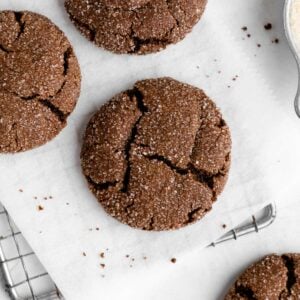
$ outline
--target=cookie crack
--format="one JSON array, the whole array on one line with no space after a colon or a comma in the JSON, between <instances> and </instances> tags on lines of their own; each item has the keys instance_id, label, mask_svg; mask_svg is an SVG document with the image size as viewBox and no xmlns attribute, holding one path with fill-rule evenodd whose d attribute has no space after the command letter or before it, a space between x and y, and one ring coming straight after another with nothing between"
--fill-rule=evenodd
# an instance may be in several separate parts
<instances>
[{"instance_id":1,"label":"cookie crack","mask_svg":"<svg viewBox=\"0 0 300 300\"><path fill-rule=\"evenodd\" d=\"M96 31L87 24L82 22L75 17L70 11L68 11L69 15L69 16L71 20L74 24L83 28L88 31L89 35L88 37L92 42L95 41L96 35Z\"/></svg>"},{"instance_id":2,"label":"cookie crack","mask_svg":"<svg viewBox=\"0 0 300 300\"><path fill-rule=\"evenodd\" d=\"M178 28L180 26L180 22L179 21L174 15L173 13L172 15L170 4L171 6L171 0L166 0L167 8L168 6L168 11L175 21ZM171 31L172 32L176 26L175 25ZM180 9L182 10L181 6L179 4Z\"/></svg>"},{"instance_id":3,"label":"cookie crack","mask_svg":"<svg viewBox=\"0 0 300 300\"><path fill-rule=\"evenodd\" d=\"M257 299L254 295L254 291L249 287L247 287L243 285L236 285L235 288L236 293L240 295L242 297L246 298L248 300L257 300Z\"/></svg>"},{"instance_id":4,"label":"cookie crack","mask_svg":"<svg viewBox=\"0 0 300 300\"><path fill-rule=\"evenodd\" d=\"M57 95L61 93L66 83L66 80L65 80L57 91L54 96L51 97L51 99L55 98Z\"/></svg>"},{"instance_id":5,"label":"cookie crack","mask_svg":"<svg viewBox=\"0 0 300 300\"><path fill-rule=\"evenodd\" d=\"M221 129L222 128L227 126L227 125L224 119L222 117L217 125L217 127Z\"/></svg>"},{"instance_id":6,"label":"cookie crack","mask_svg":"<svg viewBox=\"0 0 300 300\"><path fill-rule=\"evenodd\" d=\"M296 282L295 265L293 258L289 256L285 255L283 255L282 258L283 261L287 270L287 276L286 289L288 293L288 296L291 296L293 287Z\"/></svg>"},{"instance_id":7,"label":"cookie crack","mask_svg":"<svg viewBox=\"0 0 300 300\"><path fill-rule=\"evenodd\" d=\"M38 94L33 94L29 96L23 97L25 96L21 96L16 93L14 94L16 95L21 99L26 101L31 100L33 100L39 97L41 96Z\"/></svg>"},{"instance_id":8,"label":"cookie crack","mask_svg":"<svg viewBox=\"0 0 300 300\"><path fill-rule=\"evenodd\" d=\"M154 230L155 220L154 221L154 216L152 216L147 220L146 224L142 227L142 230Z\"/></svg>"},{"instance_id":9,"label":"cookie crack","mask_svg":"<svg viewBox=\"0 0 300 300\"><path fill-rule=\"evenodd\" d=\"M192 174L195 176L195 180L203 184L213 191L214 189L214 184L213 179L217 174L212 175L206 174L206 173L202 171L197 169L191 164L188 165L188 168L181 168L175 165L169 160L165 157L161 155L155 154L151 155L142 155L146 158L150 160L153 160L161 162L167 166L176 173L180 175L183 175Z\"/></svg>"},{"instance_id":10,"label":"cookie crack","mask_svg":"<svg viewBox=\"0 0 300 300\"><path fill-rule=\"evenodd\" d=\"M191 223L195 222L197 218L195 218L195 215L202 210L204 209L202 207L198 207L190 211L187 215L187 221L185 223L186 225ZM207 209L206 209L202 212L205 213L209 210Z\"/></svg>"},{"instance_id":11,"label":"cookie crack","mask_svg":"<svg viewBox=\"0 0 300 300\"><path fill-rule=\"evenodd\" d=\"M19 24L19 29L20 27L16 40L20 38L20 36L24 33L25 27L25 22L22 21L23 13L21 12L14 12L16 22Z\"/></svg>"},{"instance_id":12,"label":"cookie crack","mask_svg":"<svg viewBox=\"0 0 300 300\"><path fill-rule=\"evenodd\" d=\"M70 47L64 52L63 57L63 62L64 60L63 67L63 75L66 76L68 72L69 66L69 60L72 54L72 48ZM64 83L65 85L65 82Z\"/></svg>"},{"instance_id":13,"label":"cookie crack","mask_svg":"<svg viewBox=\"0 0 300 300\"><path fill-rule=\"evenodd\" d=\"M118 181L109 181L100 183L96 183L90 176L87 176L87 180L89 184L93 186L96 190L101 191L109 189L111 187L115 187L118 183Z\"/></svg>"},{"instance_id":14,"label":"cookie crack","mask_svg":"<svg viewBox=\"0 0 300 300\"><path fill-rule=\"evenodd\" d=\"M72 48L70 47L64 52L63 57L63 76L67 76L69 68L69 60L72 54ZM27 96L22 96L17 93L14 93L15 95L21 99L26 101L29 100L35 100L36 98L40 98L42 95L35 93L31 95ZM66 81L65 79L59 88L54 94L55 95L50 96L49 101L57 96L63 89L66 83ZM1 46L0 44L0 48L1 50Z\"/></svg>"},{"instance_id":15,"label":"cookie crack","mask_svg":"<svg viewBox=\"0 0 300 300\"><path fill-rule=\"evenodd\" d=\"M139 110L140 110L142 114L144 114L149 111L148 107L144 104L144 100L143 102L144 97L140 90L136 87L135 87L131 90L127 91L127 94L132 100L135 96L135 98L137 101L137 106Z\"/></svg>"},{"instance_id":16,"label":"cookie crack","mask_svg":"<svg viewBox=\"0 0 300 300\"><path fill-rule=\"evenodd\" d=\"M142 47L146 45L153 44L159 46L164 46L164 43L170 42L166 39L158 39L156 38L142 39L136 36L134 36L133 35L132 40L134 44L134 48L128 53L138 53L141 49Z\"/></svg>"},{"instance_id":17,"label":"cookie crack","mask_svg":"<svg viewBox=\"0 0 300 300\"><path fill-rule=\"evenodd\" d=\"M138 126L142 119L145 114L148 110L143 101L144 96L143 95L136 87L135 88L127 92L127 94L130 98L131 99L136 99L137 103L137 107L141 113L140 117L137 120L133 125L131 132L127 141L124 148L125 156L125 160L127 163L126 171L125 172L123 182L123 186L121 190L121 192L126 193L128 193L129 183L130 179L131 169L130 155L132 144L134 143L137 133Z\"/></svg>"},{"instance_id":18,"label":"cookie crack","mask_svg":"<svg viewBox=\"0 0 300 300\"><path fill-rule=\"evenodd\" d=\"M143 156L151 161L152 160L158 161L163 163L178 174L183 175L185 175L189 173L189 169L186 169L178 167L175 165L169 160L163 156L158 154L146 155L148 154L144 155Z\"/></svg>"},{"instance_id":19,"label":"cookie crack","mask_svg":"<svg viewBox=\"0 0 300 300\"><path fill-rule=\"evenodd\" d=\"M62 111L56 106L48 99L41 99L39 100L38 100L41 104L49 109L54 114L55 114L61 123L64 123L69 115L69 113L67 113L67 114Z\"/></svg>"},{"instance_id":20,"label":"cookie crack","mask_svg":"<svg viewBox=\"0 0 300 300\"><path fill-rule=\"evenodd\" d=\"M11 93L13 94L19 98L25 101L32 100L37 100L37 98L41 98L41 95L37 93L31 94L33 95L26 96L22 96L15 92ZM66 83L66 81L64 81L60 87L54 95L49 97L49 101L57 96L63 89Z\"/></svg>"},{"instance_id":21,"label":"cookie crack","mask_svg":"<svg viewBox=\"0 0 300 300\"><path fill-rule=\"evenodd\" d=\"M152 216L149 221L149 226L148 224L149 230L153 230L154 229L154 225L155 221L154 220L154 216Z\"/></svg>"},{"instance_id":22,"label":"cookie crack","mask_svg":"<svg viewBox=\"0 0 300 300\"><path fill-rule=\"evenodd\" d=\"M17 127L17 123L13 123L12 125L11 132L12 130L14 134L14 138L16 145L17 149L20 149L19 142L19 136Z\"/></svg>"},{"instance_id":23,"label":"cookie crack","mask_svg":"<svg viewBox=\"0 0 300 300\"><path fill-rule=\"evenodd\" d=\"M139 53L139 52L143 46L151 44L154 45L161 47L165 47L165 44L171 42L168 38L171 34L174 29L179 26L179 22L170 12L168 0L167 1L168 11L174 20L175 20L176 24L165 33L164 37L160 38L151 38L143 39L137 36L136 33L133 28L133 22L131 25L131 32L129 36L133 42L134 46L132 50L128 52L130 54ZM136 14L137 17L137 14L135 10L131 11ZM140 18L136 18L141 22Z\"/></svg>"},{"instance_id":24,"label":"cookie crack","mask_svg":"<svg viewBox=\"0 0 300 300\"><path fill-rule=\"evenodd\" d=\"M22 100L27 101L37 101L48 108L57 116L60 121L60 122L64 123L69 115L71 113L65 113L52 103L51 100L57 96L63 89L66 83L66 81L64 81L61 86L55 94L56 95L52 96L47 99L38 99L42 96L41 95L36 93L29 96L23 97L25 96L20 96L20 95L16 93L12 93L16 96Z\"/></svg>"},{"instance_id":25,"label":"cookie crack","mask_svg":"<svg viewBox=\"0 0 300 300\"><path fill-rule=\"evenodd\" d=\"M216 197L216 193L214 187L214 177L218 176L218 172L217 174L210 175L203 171L197 169L191 164L189 164L189 168L190 172L194 175L196 180L201 183L206 185L212 192L213 196L212 198L214 199Z\"/></svg>"},{"instance_id":26,"label":"cookie crack","mask_svg":"<svg viewBox=\"0 0 300 300\"><path fill-rule=\"evenodd\" d=\"M1 50L6 53L10 53L14 51L8 49L2 45L0 43L0 50Z\"/></svg>"},{"instance_id":27,"label":"cookie crack","mask_svg":"<svg viewBox=\"0 0 300 300\"><path fill-rule=\"evenodd\" d=\"M127 205L124 209L127 213L129 213L129 209L135 205L134 201L133 203L132 201L131 203Z\"/></svg>"}]
</instances>

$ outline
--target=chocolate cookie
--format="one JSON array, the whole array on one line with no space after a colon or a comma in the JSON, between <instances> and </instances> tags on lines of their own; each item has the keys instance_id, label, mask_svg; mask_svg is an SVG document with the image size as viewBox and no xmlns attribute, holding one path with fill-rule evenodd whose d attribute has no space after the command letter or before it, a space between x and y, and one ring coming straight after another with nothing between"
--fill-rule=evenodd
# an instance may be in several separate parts
<instances>
[{"instance_id":1,"label":"chocolate cookie","mask_svg":"<svg viewBox=\"0 0 300 300\"><path fill-rule=\"evenodd\" d=\"M65 5L71 19L78 29L89 39L99 46L111 51L118 53L130 53L143 54L160 51L170 44L176 43L184 38L188 32L189 33L200 18L205 8L207 0L132 0L128 1L118 0L66 0Z\"/></svg>"},{"instance_id":2,"label":"chocolate cookie","mask_svg":"<svg viewBox=\"0 0 300 300\"><path fill-rule=\"evenodd\" d=\"M0 15L0 153L25 151L46 143L56 136L66 125L67 117L73 110L80 92L80 71L78 63L70 43L61 30L45 17L35 13L26 11L22 12L2 11Z\"/></svg>"},{"instance_id":3,"label":"chocolate cookie","mask_svg":"<svg viewBox=\"0 0 300 300\"><path fill-rule=\"evenodd\" d=\"M265 257L265 258L249 267L238 279L225 298L225 300L236 300L241 299L248 300L289 300L300 299L300 254L285 254L281 256L275 255L274 254Z\"/></svg>"},{"instance_id":4,"label":"chocolate cookie","mask_svg":"<svg viewBox=\"0 0 300 300\"><path fill-rule=\"evenodd\" d=\"M120 93L102 107L91 119L87 127L81 154L82 167L90 188L104 208L110 215L131 226L147 230L165 230L179 228L202 218L211 208L213 203L222 191L227 179L230 163L231 142L229 129L215 105L200 89L174 80L170 78L162 78L141 81L136 83L133 89Z\"/></svg>"}]
</instances>

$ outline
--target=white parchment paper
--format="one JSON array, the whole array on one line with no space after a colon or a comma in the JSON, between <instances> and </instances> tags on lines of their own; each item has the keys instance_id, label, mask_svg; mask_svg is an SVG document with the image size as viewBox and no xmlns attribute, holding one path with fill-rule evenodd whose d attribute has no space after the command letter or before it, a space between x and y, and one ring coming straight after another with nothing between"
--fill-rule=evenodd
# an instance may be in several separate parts
<instances>
[{"instance_id":1,"label":"white parchment paper","mask_svg":"<svg viewBox=\"0 0 300 300\"><path fill-rule=\"evenodd\" d=\"M160 53L141 57L111 54L94 46L79 34L68 19L61 0L1 0L0 9L31 10L44 14L54 21L66 33L73 45L81 66L83 80L81 96L76 109L69 119L68 127L53 141L35 150L17 155L0 155L0 198L67 299L121 299L130 299L134 294L132 289L137 289L141 280L154 276L163 278L165 272L170 266L170 258L181 254L200 249L224 233L222 225L226 224L228 229L240 222L251 213L269 202L293 197L299 178L296 166L300 160L295 154L300 151L300 144L295 138L300 132L300 128L291 120L294 116L293 112L287 113L281 110L256 69L255 63L245 56L237 41L232 38L222 17L226 1L210 0L205 14L193 31L184 41ZM79 156L82 134L92 113L113 95L132 86L136 80L162 76L171 76L179 80L201 87L217 103L231 129L233 141L232 165L228 184L213 209L202 221L178 231L153 233L132 229L107 216L88 189L80 168ZM43 211L36 210L38 205L44 206ZM105 259L99 256L99 252L105 252ZM100 267L101 262L105 264L105 268ZM238 75L237 81L231 80Z\"/></svg>"}]
</instances>

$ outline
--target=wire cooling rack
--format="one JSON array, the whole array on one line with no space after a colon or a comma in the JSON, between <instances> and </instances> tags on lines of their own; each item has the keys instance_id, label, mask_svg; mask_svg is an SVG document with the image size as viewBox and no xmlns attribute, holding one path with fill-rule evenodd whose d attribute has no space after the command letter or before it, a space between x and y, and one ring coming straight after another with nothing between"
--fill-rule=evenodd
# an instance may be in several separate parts
<instances>
[{"instance_id":1,"label":"wire cooling rack","mask_svg":"<svg viewBox=\"0 0 300 300\"><path fill-rule=\"evenodd\" d=\"M12 300L51 300L64 299L53 281L24 238L22 234L16 226L4 207L0 204L0 265L3 272L4 286Z\"/></svg>"},{"instance_id":2,"label":"wire cooling rack","mask_svg":"<svg viewBox=\"0 0 300 300\"><path fill-rule=\"evenodd\" d=\"M5 283L5 287L12 300L62 300L64 298L47 272L12 220L4 207L0 203L0 266L3 272L3 276ZM276 208L274 204L270 204L261 211L239 226L227 233L218 240L208 246L215 246L219 244L233 239L237 240L239 237L253 233L256 233L272 224L276 217Z\"/></svg>"},{"instance_id":3,"label":"wire cooling rack","mask_svg":"<svg viewBox=\"0 0 300 300\"><path fill-rule=\"evenodd\" d=\"M253 233L257 233L267 227L271 225L274 221L276 217L276 204L269 204L256 214L251 216L250 218L241 224L237 227L229 231L216 241L208 245L214 247L217 245L233 239L236 240L240 237Z\"/></svg>"}]
</instances>

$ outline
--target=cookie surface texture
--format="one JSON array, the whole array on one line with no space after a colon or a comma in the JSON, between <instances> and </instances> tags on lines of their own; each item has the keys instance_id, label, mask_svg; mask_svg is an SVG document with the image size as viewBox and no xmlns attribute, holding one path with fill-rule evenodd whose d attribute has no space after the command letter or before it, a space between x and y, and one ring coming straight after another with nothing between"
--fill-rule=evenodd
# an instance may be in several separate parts
<instances>
[{"instance_id":1,"label":"cookie surface texture","mask_svg":"<svg viewBox=\"0 0 300 300\"><path fill-rule=\"evenodd\" d=\"M82 34L99 46L116 53L143 54L156 52L166 48L167 45L176 43L183 39L192 29L199 20L204 11L207 0L131 0L127 1L117 0L66 0L65 5L66 9L72 21Z\"/></svg>"},{"instance_id":2,"label":"cookie surface texture","mask_svg":"<svg viewBox=\"0 0 300 300\"><path fill-rule=\"evenodd\" d=\"M86 130L81 155L83 172L87 179L91 190L108 213L120 221L133 227L148 230L166 230L179 228L201 219L211 208L213 203L224 188L227 179L230 163L231 142L229 129L215 105L200 89L177 81L170 78L161 78L141 81L137 82L133 89L120 93L104 105L100 109L91 119Z\"/></svg>"},{"instance_id":3,"label":"cookie surface texture","mask_svg":"<svg viewBox=\"0 0 300 300\"><path fill-rule=\"evenodd\" d=\"M293 300L300 299L300 254L285 254L280 256L273 254L265 257L258 262L250 266L236 281L225 298L225 300L245 300L249 299L264 300L266 299L271 300Z\"/></svg>"},{"instance_id":4,"label":"cookie surface texture","mask_svg":"<svg viewBox=\"0 0 300 300\"><path fill-rule=\"evenodd\" d=\"M54 138L66 125L68 115L73 111L80 93L80 69L71 45L61 30L45 17L35 13L26 11L22 12L2 11L0 15L0 153L12 153L29 150L42 145Z\"/></svg>"}]
</instances>

